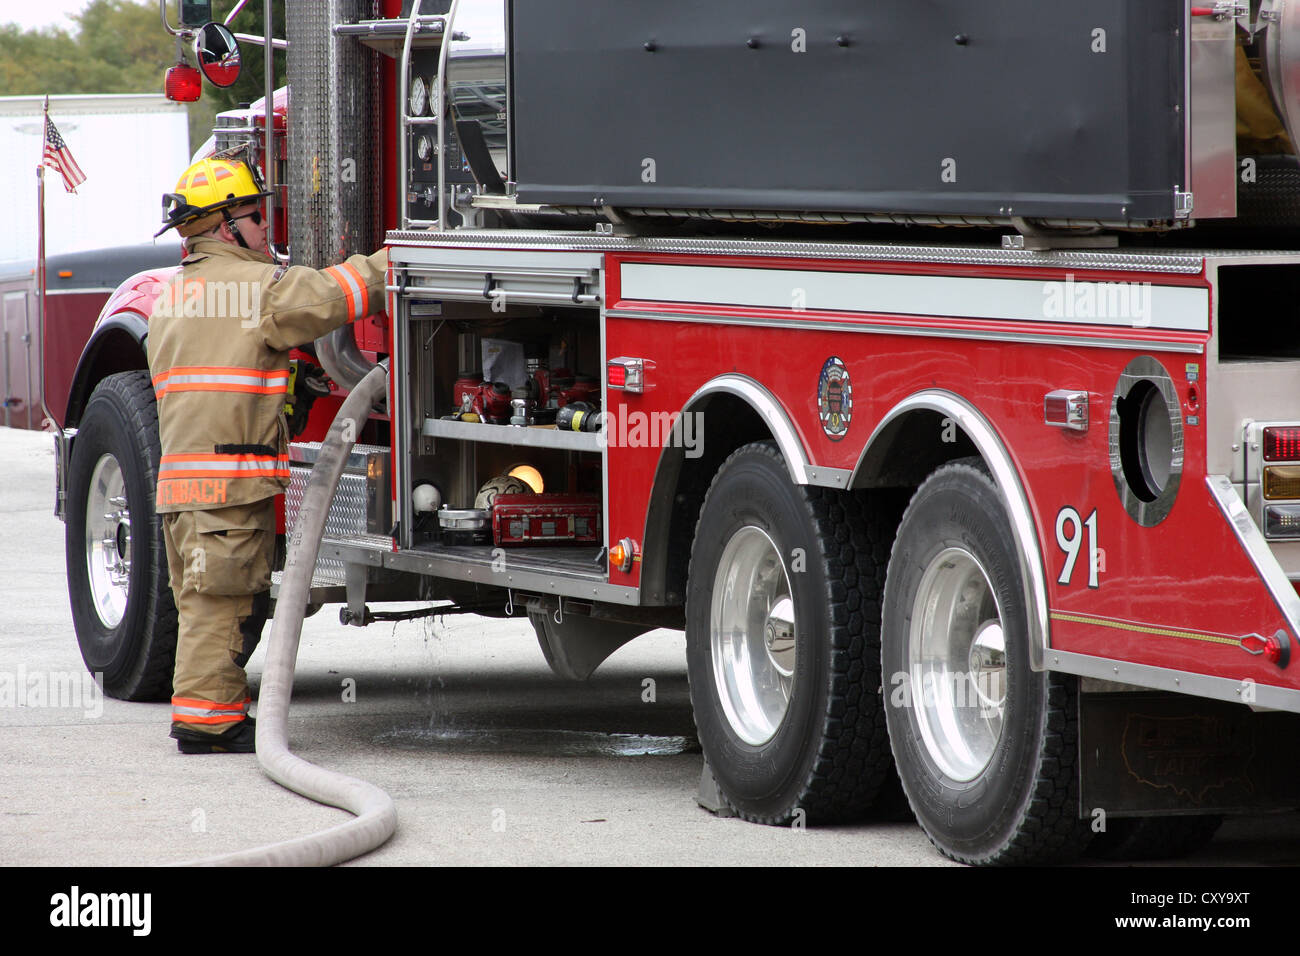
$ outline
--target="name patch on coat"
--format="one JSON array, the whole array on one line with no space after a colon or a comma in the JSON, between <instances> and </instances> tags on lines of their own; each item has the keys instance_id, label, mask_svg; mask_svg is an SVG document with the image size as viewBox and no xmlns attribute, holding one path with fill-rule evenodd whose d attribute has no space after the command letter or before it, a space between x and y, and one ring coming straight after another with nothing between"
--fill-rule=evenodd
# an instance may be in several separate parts
<instances>
[{"instance_id":1,"label":"name patch on coat","mask_svg":"<svg viewBox=\"0 0 1300 956\"><path fill-rule=\"evenodd\" d=\"M227 499L227 479L163 479L158 482L156 506L198 503L203 504L224 504Z\"/></svg>"}]
</instances>

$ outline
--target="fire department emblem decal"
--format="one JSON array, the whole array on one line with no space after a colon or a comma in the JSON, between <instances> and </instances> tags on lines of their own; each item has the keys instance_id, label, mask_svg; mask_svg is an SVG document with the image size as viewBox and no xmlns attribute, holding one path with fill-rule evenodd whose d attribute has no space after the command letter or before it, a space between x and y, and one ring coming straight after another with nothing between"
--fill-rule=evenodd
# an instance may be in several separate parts
<instances>
[{"instance_id":1,"label":"fire department emblem decal","mask_svg":"<svg viewBox=\"0 0 1300 956\"><path fill-rule=\"evenodd\" d=\"M820 421L826 435L833 441L841 440L847 432L852 416L852 390L848 371L842 360L834 356L827 359L820 372L817 395Z\"/></svg>"}]
</instances>

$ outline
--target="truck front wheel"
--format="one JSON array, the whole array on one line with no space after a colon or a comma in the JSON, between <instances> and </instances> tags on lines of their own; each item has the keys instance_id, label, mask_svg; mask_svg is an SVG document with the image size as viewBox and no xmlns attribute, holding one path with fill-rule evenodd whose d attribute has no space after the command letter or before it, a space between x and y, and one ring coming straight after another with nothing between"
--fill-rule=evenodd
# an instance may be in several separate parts
<instances>
[{"instance_id":1,"label":"truck front wheel","mask_svg":"<svg viewBox=\"0 0 1300 956\"><path fill-rule=\"evenodd\" d=\"M734 452L719 470L704 500L692 547L687 594L687 657L692 701L701 745L723 798L743 818L776 826L791 821L802 810L809 822L828 822L862 815L887 779L891 764L879 692L878 598L889 545L888 522L874 522L862 499L849 494L792 485L782 455L769 443L754 443Z\"/></svg>"},{"instance_id":2,"label":"truck front wheel","mask_svg":"<svg viewBox=\"0 0 1300 956\"><path fill-rule=\"evenodd\" d=\"M982 467L957 462L936 470L918 489L902 519L890 562L884 600L882 667L886 676L888 730L901 782L919 824L939 850L954 859L972 864L1032 864L1066 860L1082 851L1091 832L1078 814L1075 683L1073 677L1032 671L1029 664L1028 621L1019 562L1002 496Z\"/></svg>"},{"instance_id":3,"label":"truck front wheel","mask_svg":"<svg viewBox=\"0 0 1300 956\"><path fill-rule=\"evenodd\" d=\"M109 375L95 388L80 422L69 463L65 549L71 611L83 660L110 696L130 700L166 700L170 697L176 638L176 612L168 581L167 561L160 520L154 512L153 497L160 454L155 401L148 372L136 371Z\"/></svg>"}]
</instances>

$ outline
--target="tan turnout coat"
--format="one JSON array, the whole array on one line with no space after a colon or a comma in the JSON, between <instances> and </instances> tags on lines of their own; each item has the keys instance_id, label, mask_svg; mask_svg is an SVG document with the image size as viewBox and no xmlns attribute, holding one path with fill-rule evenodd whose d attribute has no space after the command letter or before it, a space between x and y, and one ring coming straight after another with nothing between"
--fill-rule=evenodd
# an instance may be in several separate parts
<instances>
[{"instance_id":1,"label":"tan turnout coat","mask_svg":"<svg viewBox=\"0 0 1300 956\"><path fill-rule=\"evenodd\" d=\"M181 272L160 294L150 319L146 353L157 398L162 457L159 468L156 507L158 512L209 510L252 503L283 492L289 481L288 430L283 411L289 378L289 349L310 342L340 326L384 310L387 256L385 249L370 256L353 256L339 265L320 270L301 266L281 267L266 255L208 237L190 239Z\"/></svg>"}]
</instances>

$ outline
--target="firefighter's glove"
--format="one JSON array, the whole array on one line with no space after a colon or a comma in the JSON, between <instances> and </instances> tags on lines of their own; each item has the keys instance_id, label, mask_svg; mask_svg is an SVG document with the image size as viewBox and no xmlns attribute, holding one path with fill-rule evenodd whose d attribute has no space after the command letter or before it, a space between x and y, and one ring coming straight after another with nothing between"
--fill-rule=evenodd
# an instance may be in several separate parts
<instances>
[{"instance_id":1,"label":"firefighter's glove","mask_svg":"<svg viewBox=\"0 0 1300 956\"><path fill-rule=\"evenodd\" d=\"M290 364L290 382L286 398L285 413L289 425L290 437L297 437L306 429L312 405L316 399L330 393L329 381L323 369L304 360L292 360Z\"/></svg>"}]
</instances>

